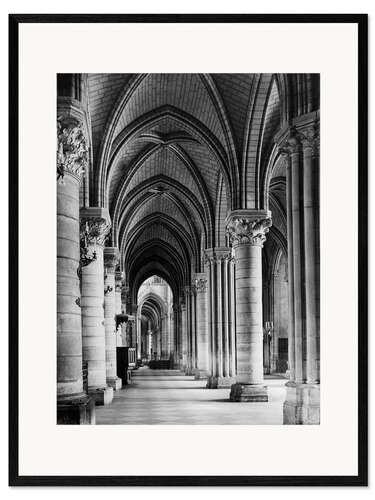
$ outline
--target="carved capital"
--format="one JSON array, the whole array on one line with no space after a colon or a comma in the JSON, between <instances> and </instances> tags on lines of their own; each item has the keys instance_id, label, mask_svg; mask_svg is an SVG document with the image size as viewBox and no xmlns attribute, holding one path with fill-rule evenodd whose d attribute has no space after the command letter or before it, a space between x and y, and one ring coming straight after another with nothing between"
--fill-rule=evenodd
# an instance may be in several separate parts
<instances>
[{"instance_id":1,"label":"carved capital","mask_svg":"<svg viewBox=\"0 0 375 500\"><path fill-rule=\"evenodd\" d=\"M127 304L130 297L130 287L127 285L123 285L121 291L121 300L123 304Z\"/></svg>"},{"instance_id":2,"label":"carved capital","mask_svg":"<svg viewBox=\"0 0 375 500\"><path fill-rule=\"evenodd\" d=\"M292 127L287 138L281 144L278 149L279 154L283 155L287 155L288 157L294 153L298 153L301 149L304 151L311 148L313 156L319 154L320 140L319 128L316 124L310 125L312 126L297 129L296 127Z\"/></svg>"},{"instance_id":3,"label":"carved capital","mask_svg":"<svg viewBox=\"0 0 375 500\"><path fill-rule=\"evenodd\" d=\"M116 271L116 267L118 263L119 259L119 252L117 248L115 247L105 247L104 250L104 265L107 273L114 274Z\"/></svg>"},{"instance_id":4,"label":"carved capital","mask_svg":"<svg viewBox=\"0 0 375 500\"><path fill-rule=\"evenodd\" d=\"M88 207L80 209L80 224L81 246L87 247L90 244L104 245L110 231L111 225L108 210L96 207Z\"/></svg>"},{"instance_id":5,"label":"carved capital","mask_svg":"<svg viewBox=\"0 0 375 500\"><path fill-rule=\"evenodd\" d=\"M204 253L204 256L205 264L218 263L225 262L223 261L227 261L229 262L233 260L233 255L232 248L226 247L215 247L217 248L206 249Z\"/></svg>"},{"instance_id":6,"label":"carved capital","mask_svg":"<svg viewBox=\"0 0 375 500\"><path fill-rule=\"evenodd\" d=\"M320 142L320 138L319 129L315 127L309 127L299 134L300 141L301 141L304 152L310 149L313 156L317 156L319 154Z\"/></svg>"},{"instance_id":7,"label":"carved capital","mask_svg":"<svg viewBox=\"0 0 375 500\"><path fill-rule=\"evenodd\" d=\"M64 175L68 172L80 178L80 177L87 167L89 158L89 153L87 139L86 139L82 122L70 117L59 116L57 119L57 154L56 158L57 164L57 180L63 181Z\"/></svg>"},{"instance_id":8,"label":"carved capital","mask_svg":"<svg viewBox=\"0 0 375 500\"><path fill-rule=\"evenodd\" d=\"M81 242L83 239L86 247L90 244L104 245L106 239L110 231L110 227L105 219L101 218L82 218L80 222Z\"/></svg>"},{"instance_id":9,"label":"carved capital","mask_svg":"<svg viewBox=\"0 0 375 500\"><path fill-rule=\"evenodd\" d=\"M301 145L300 136L297 131L295 127L291 127L288 137L280 145L278 149L279 154L284 155L291 155L297 153L301 150Z\"/></svg>"},{"instance_id":10,"label":"carved capital","mask_svg":"<svg viewBox=\"0 0 375 500\"><path fill-rule=\"evenodd\" d=\"M197 293L202 293L206 292L207 288L207 281L206 274L204 273L196 273L194 276L193 280L193 284Z\"/></svg>"},{"instance_id":11,"label":"carved capital","mask_svg":"<svg viewBox=\"0 0 375 500\"><path fill-rule=\"evenodd\" d=\"M245 211L237 211L239 212L234 212L227 218L227 233L233 246L237 246L243 244L248 244L262 247L266 239L266 235L272 223L269 213L252 211L246 213Z\"/></svg>"},{"instance_id":12,"label":"carved capital","mask_svg":"<svg viewBox=\"0 0 375 500\"><path fill-rule=\"evenodd\" d=\"M121 272L117 267L115 274L115 288L116 292L122 292L122 289L123 275L124 277L123 272Z\"/></svg>"}]
</instances>

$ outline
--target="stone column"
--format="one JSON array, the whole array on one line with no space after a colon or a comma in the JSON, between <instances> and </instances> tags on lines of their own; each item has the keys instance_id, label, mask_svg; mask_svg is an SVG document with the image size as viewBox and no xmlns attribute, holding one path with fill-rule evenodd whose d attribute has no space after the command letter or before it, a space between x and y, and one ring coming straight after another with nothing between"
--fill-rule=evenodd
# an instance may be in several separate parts
<instances>
[{"instance_id":1,"label":"stone column","mask_svg":"<svg viewBox=\"0 0 375 500\"><path fill-rule=\"evenodd\" d=\"M194 276L194 284L196 291L196 326L197 348L197 368L195 371L195 379L203 379L208 377L209 373L209 343L208 332L207 309L207 282L206 273L196 273Z\"/></svg>"},{"instance_id":2,"label":"stone column","mask_svg":"<svg viewBox=\"0 0 375 500\"><path fill-rule=\"evenodd\" d=\"M167 309L166 311L162 318L162 341L161 358L165 360L165 359L169 359L170 355L170 349L169 330L170 328L169 313Z\"/></svg>"},{"instance_id":3,"label":"stone column","mask_svg":"<svg viewBox=\"0 0 375 500\"><path fill-rule=\"evenodd\" d=\"M122 287L123 273L117 268L115 275L115 311L116 315L122 314ZM122 325L119 325L116 330L116 346L122 346L123 342L121 334L122 334ZM126 327L126 323L125 324Z\"/></svg>"},{"instance_id":4,"label":"stone column","mask_svg":"<svg viewBox=\"0 0 375 500\"><path fill-rule=\"evenodd\" d=\"M318 152L319 138L314 123L310 125L291 129L288 137L281 147L281 152L288 156L290 166L287 181L288 207L288 219L291 211L291 221L288 220L288 252L293 254L291 269L289 265L289 293L294 309L294 328L292 341L294 349L294 371L291 370L284 407L284 424L320 424L319 327L319 167Z\"/></svg>"},{"instance_id":5,"label":"stone column","mask_svg":"<svg viewBox=\"0 0 375 500\"><path fill-rule=\"evenodd\" d=\"M190 288L191 313L191 331L190 342L191 364L191 375L195 375L197 368L197 351L196 330L197 326L196 325L196 289L194 281Z\"/></svg>"},{"instance_id":6,"label":"stone column","mask_svg":"<svg viewBox=\"0 0 375 500\"><path fill-rule=\"evenodd\" d=\"M108 211L101 207L81 208L80 214L81 230L81 246L82 250L81 263L81 280L82 296L81 300L82 316L83 356L88 365L88 389L95 399L97 404L109 404L113 398L113 388L107 386L106 377L106 344L104 320L104 275L103 246L110 229L110 221Z\"/></svg>"},{"instance_id":7,"label":"stone column","mask_svg":"<svg viewBox=\"0 0 375 500\"><path fill-rule=\"evenodd\" d=\"M188 285L184 287L186 310L186 321L185 325L186 337L186 364L185 375L189 376L193 374L192 369L192 330L193 326L192 325L193 321L192 314L192 293L191 286Z\"/></svg>"},{"instance_id":8,"label":"stone column","mask_svg":"<svg viewBox=\"0 0 375 500\"><path fill-rule=\"evenodd\" d=\"M235 282L236 292L236 330L237 352L237 383L231 386L230 400L234 401L249 402L268 401L267 389L263 380L263 330L262 325L263 321L262 314L262 258L261 253L266 233L271 224L270 213L266 211L239 211L231 212L227 220L227 230L235 252L236 274Z\"/></svg>"},{"instance_id":9,"label":"stone column","mask_svg":"<svg viewBox=\"0 0 375 500\"><path fill-rule=\"evenodd\" d=\"M173 356L174 360L174 369L181 369L180 362L180 337L179 333L180 325L180 309L178 305L174 301L173 306L173 324L174 346Z\"/></svg>"},{"instance_id":10,"label":"stone column","mask_svg":"<svg viewBox=\"0 0 375 500\"><path fill-rule=\"evenodd\" d=\"M104 304L105 324L106 346L106 377L107 385L111 387L115 390L121 389L122 385L122 379L117 376L117 370L116 335L116 323L115 319L116 309L116 299L115 280L116 268L119 258L119 253L117 248L113 247L106 247L104 250L104 264L105 268L104 273Z\"/></svg>"},{"instance_id":11,"label":"stone column","mask_svg":"<svg viewBox=\"0 0 375 500\"><path fill-rule=\"evenodd\" d=\"M286 177L287 230L288 258L288 362L289 380L294 381L295 375L295 334L294 311L294 285L293 246L293 222L292 199L292 186L291 165L288 147L284 147L280 151L287 160Z\"/></svg>"},{"instance_id":12,"label":"stone column","mask_svg":"<svg viewBox=\"0 0 375 500\"><path fill-rule=\"evenodd\" d=\"M320 381L320 360L319 301L319 212L318 208L319 204L319 137L315 129L310 127L302 137L303 157L303 199L305 258L305 287L306 309L306 384L318 384Z\"/></svg>"},{"instance_id":13,"label":"stone column","mask_svg":"<svg viewBox=\"0 0 375 500\"><path fill-rule=\"evenodd\" d=\"M94 401L83 391L82 364L82 336L79 279L77 272L79 268L80 252L79 211L79 187L81 176L88 160L88 150L82 124L76 118L60 116L57 123L58 130L57 139L58 150L57 155L57 424L95 424L95 414Z\"/></svg>"},{"instance_id":14,"label":"stone column","mask_svg":"<svg viewBox=\"0 0 375 500\"><path fill-rule=\"evenodd\" d=\"M123 273L118 269L116 269L115 276L115 310L116 314L121 314L122 312L122 289Z\"/></svg>"},{"instance_id":15,"label":"stone column","mask_svg":"<svg viewBox=\"0 0 375 500\"><path fill-rule=\"evenodd\" d=\"M232 372L232 364L231 362L233 355L230 349L233 347L232 339L231 312L229 308L231 301L230 275L232 255L232 249L224 246L205 250L206 264L208 267L209 313L209 318L208 323L210 331L209 335L210 343L209 355L211 359L210 366L210 371L207 383L207 388L226 388L231 386L235 381Z\"/></svg>"},{"instance_id":16,"label":"stone column","mask_svg":"<svg viewBox=\"0 0 375 500\"><path fill-rule=\"evenodd\" d=\"M181 371L186 372L188 365L188 347L187 324L187 309L185 299L184 297L180 305L181 329L181 353L182 357L181 362L182 362Z\"/></svg>"}]
</instances>

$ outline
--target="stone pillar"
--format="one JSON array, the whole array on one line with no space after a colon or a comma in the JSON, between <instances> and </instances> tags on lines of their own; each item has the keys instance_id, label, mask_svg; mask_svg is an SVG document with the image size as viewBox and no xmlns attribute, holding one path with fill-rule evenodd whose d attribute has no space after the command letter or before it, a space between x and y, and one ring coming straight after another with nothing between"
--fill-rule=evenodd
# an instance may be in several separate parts
<instances>
[{"instance_id":1,"label":"stone pillar","mask_svg":"<svg viewBox=\"0 0 375 500\"><path fill-rule=\"evenodd\" d=\"M192 313L192 293L191 286L188 285L184 287L185 300L186 308L186 320L185 324L186 340L186 362L185 375L189 376L193 374L192 369L193 365L192 360L192 331L193 325L192 327L193 322Z\"/></svg>"},{"instance_id":2,"label":"stone pillar","mask_svg":"<svg viewBox=\"0 0 375 500\"><path fill-rule=\"evenodd\" d=\"M181 362L182 362L181 371L185 372L188 368L188 346L187 323L187 309L185 299L184 297L180 305L181 329L181 357L182 355Z\"/></svg>"},{"instance_id":3,"label":"stone pillar","mask_svg":"<svg viewBox=\"0 0 375 500\"><path fill-rule=\"evenodd\" d=\"M231 213L227 220L227 230L235 252L236 274L235 282L236 292L236 330L237 352L237 383L232 385L230 396L231 401L251 402L268 401L267 389L263 381L263 330L262 325L263 321L262 312L262 258L261 253L266 233L271 224L270 213L266 211L257 211L236 211Z\"/></svg>"},{"instance_id":4,"label":"stone pillar","mask_svg":"<svg viewBox=\"0 0 375 500\"><path fill-rule=\"evenodd\" d=\"M287 139L280 148L281 152L287 155L290 164L287 180L288 208L288 219L291 212L291 221L288 220L288 253L294 256L287 261L293 265L289 270L289 296L294 308L294 329L292 333L294 348L294 371L291 370L284 407L284 424L319 424L320 420L319 327L319 162L318 144L319 138L314 124L298 129L292 128Z\"/></svg>"},{"instance_id":5,"label":"stone pillar","mask_svg":"<svg viewBox=\"0 0 375 500\"><path fill-rule=\"evenodd\" d=\"M209 343L208 332L207 309L207 282L206 273L196 273L194 277L194 284L196 291L196 327L197 349L197 367L195 371L195 379L203 379L208 377L209 373Z\"/></svg>"},{"instance_id":6,"label":"stone pillar","mask_svg":"<svg viewBox=\"0 0 375 500\"><path fill-rule=\"evenodd\" d=\"M320 381L320 335L319 322L320 318L319 281L319 166L319 137L313 128L306 131L302 138L303 154L303 198L304 202L303 207L304 229L305 259L304 258L305 272L306 323L306 384L318 384Z\"/></svg>"},{"instance_id":7,"label":"stone pillar","mask_svg":"<svg viewBox=\"0 0 375 500\"><path fill-rule=\"evenodd\" d=\"M116 315L122 314L122 287L123 273L117 268L115 275L115 311ZM123 346L122 334L122 325L119 325L116 330L116 346ZM126 327L126 323L125 324Z\"/></svg>"},{"instance_id":8,"label":"stone pillar","mask_svg":"<svg viewBox=\"0 0 375 500\"><path fill-rule=\"evenodd\" d=\"M191 321L191 327L190 342L191 364L191 375L195 375L197 368L197 351L196 328L197 328L196 323L197 319L196 314L196 289L194 281L190 288L190 292L191 314L190 313Z\"/></svg>"},{"instance_id":9,"label":"stone pillar","mask_svg":"<svg viewBox=\"0 0 375 500\"><path fill-rule=\"evenodd\" d=\"M170 349L169 330L170 328L169 313L167 309L166 312L162 318L162 333L161 331L162 337L161 358L165 360L170 358Z\"/></svg>"},{"instance_id":10,"label":"stone pillar","mask_svg":"<svg viewBox=\"0 0 375 500\"><path fill-rule=\"evenodd\" d=\"M217 247L219 248L206 249L205 254L206 264L208 267L208 282L209 318L208 322L209 328L209 341L210 371L207 383L207 388L213 389L230 387L235 381L232 370L232 364L233 354L231 350L233 347L232 337L231 312L230 307L231 303L231 271L232 249L225 247Z\"/></svg>"},{"instance_id":11,"label":"stone pillar","mask_svg":"<svg viewBox=\"0 0 375 500\"><path fill-rule=\"evenodd\" d=\"M180 362L180 337L179 333L180 323L180 309L178 305L174 301L173 306L173 326L174 344L173 359L174 363L173 367L177 369L181 369Z\"/></svg>"},{"instance_id":12,"label":"stone pillar","mask_svg":"<svg viewBox=\"0 0 375 500\"><path fill-rule=\"evenodd\" d=\"M118 268L115 273L115 313L117 314L121 314L122 312L122 288L123 274Z\"/></svg>"},{"instance_id":13,"label":"stone pillar","mask_svg":"<svg viewBox=\"0 0 375 500\"><path fill-rule=\"evenodd\" d=\"M80 252L79 211L79 188L81 176L88 160L88 150L81 122L71 117L64 117L60 116L57 123L58 128L57 143L58 147L57 156L57 424L95 424L95 414L94 401L83 391L82 362L82 336L79 279L77 272L79 268Z\"/></svg>"},{"instance_id":14,"label":"stone pillar","mask_svg":"<svg viewBox=\"0 0 375 500\"><path fill-rule=\"evenodd\" d=\"M121 389L122 385L122 380L117 375L117 368L116 337L116 323L115 319L116 311L116 285L115 281L116 268L119 258L119 253L117 248L113 247L106 247L104 250L104 303L105 325L106 347L106 377L107 385L111 387L115 390Z\"/></svg>"},{"instance_id":15,"label":"stone pillar","mask_svg":"<svg viewBox=\"0 0 375 500\"><path fill-rule=\"evenodd\" d=\"M104 275L103 246L110 229L110 221L108 211L100 207L81 208L80 214L81 230L81 266L81 280L82 296L81 300L82 316L83 356L88 365L88 389L95 399L97 404L109 404L113 398L113 388L107 386L106 377L106 344L104 320Z\"/></svg>"}]
</instances>

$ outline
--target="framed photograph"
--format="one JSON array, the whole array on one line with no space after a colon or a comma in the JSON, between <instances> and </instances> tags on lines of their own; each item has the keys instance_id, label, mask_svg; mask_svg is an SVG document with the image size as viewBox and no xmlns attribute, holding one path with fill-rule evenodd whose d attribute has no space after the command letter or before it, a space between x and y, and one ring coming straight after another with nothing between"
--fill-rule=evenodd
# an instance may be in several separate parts
<instances>
[{"instance_id":1,"label":"framed photograph","mask_svg":"<svg viewBox=\"0 0 375 500\"><path fill-rule=\"evenodd\" d=\"M9 15L10 237L10 485L164 485L181 486L226 485L367 485L367 15L20 15Z\"/></svg>"}]
</instances>

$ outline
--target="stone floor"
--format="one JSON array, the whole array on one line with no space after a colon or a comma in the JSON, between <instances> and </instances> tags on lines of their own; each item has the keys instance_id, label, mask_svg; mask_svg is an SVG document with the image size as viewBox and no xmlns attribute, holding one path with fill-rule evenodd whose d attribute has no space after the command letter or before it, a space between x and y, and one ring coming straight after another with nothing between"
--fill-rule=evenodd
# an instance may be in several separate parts
<instances>
[{"instance_id":1,"label":"stone floor","mask_svg":"<svg viewBox=\"0 0 375 500\"><path fill-rule=\"evenodd\" d=\"M229 401L229 389L205 389L205 380L197 381L192 377L183 375L179 370L153 370L143 367L133 373L132 384L116 392L113 401L109 406L96 407L96 424L152 424L157 425L164 424L171 425L208 424L212 425L229 424L282 424L282 408L285 395L285 378L268 376L266 380L269 393L269 403L235 403Z\"/></svg>"}]
</instances>

